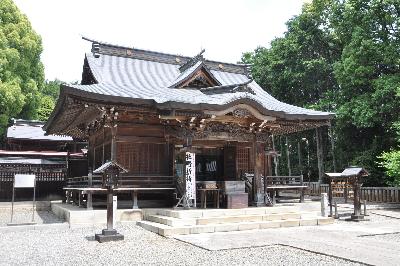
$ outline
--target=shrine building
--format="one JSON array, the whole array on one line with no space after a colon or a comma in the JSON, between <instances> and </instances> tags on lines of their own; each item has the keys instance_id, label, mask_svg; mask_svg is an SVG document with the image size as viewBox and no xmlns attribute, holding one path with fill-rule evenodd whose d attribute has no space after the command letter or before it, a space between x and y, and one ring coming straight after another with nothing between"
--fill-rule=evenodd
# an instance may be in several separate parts
<instances>
[{"instance_id":1,"label":"shrine building","mask_svg":"<svg viewBox=\"0 0 400 266\"><path fill-rule=\"evenodd\" d=\"M92 50L84 58L81 84L61 85L60 95L55 108L44 128L48 134L68 135L75 138L88 140L89 169L95 170L108 161L114 161L127 170L125 187L158 188L164 186L177 187L183 174L182 167L185 163L181 153L188 150L196 154L195 165L197 182L240 180L242 175L246 173L253 174L255 182L252 183L250 204L259 204L262 200L262 176L272 175L272 154L267 152L272 150L272 137L327 126L335 114L302 108L281 102L273 97L253 80L246 65L218 62L205 59L202 52L193 57L170 54L119 46L88 39L92 44ZM153 193L160 193L172 198L173 190L153 191Z\"/></svg>"}]
</instances>

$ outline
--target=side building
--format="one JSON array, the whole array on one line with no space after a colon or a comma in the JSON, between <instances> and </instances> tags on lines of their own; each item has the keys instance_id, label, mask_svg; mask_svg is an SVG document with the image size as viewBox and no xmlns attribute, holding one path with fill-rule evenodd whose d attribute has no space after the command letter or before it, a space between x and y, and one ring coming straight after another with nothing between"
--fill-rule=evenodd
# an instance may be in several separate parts
<instances>
[{"instance_id":1,"label":"side building","mask_svg":"<svg viewBox=\"0 0 400 266\"><path fill-rule=\"evenodd\" d=\"M15 174L35 174L37 178L37 184L36 191L38 200L47 200L62 199L65 197L62 189L68 176L82 175L87 172L87 161L86 156L82 151L87 146L87 142L78 141L69 136L61 135L46 135L43 129L44 122L18 119L12 119L10 126L7 128L7 132L4 141L5 145L5 149L0 151L0 201L10 201L12 196L12 189L13 179ZM20 191L16 196L16 200L30 200L32 197L32 191Z\"/></svg>"}]
</instances>

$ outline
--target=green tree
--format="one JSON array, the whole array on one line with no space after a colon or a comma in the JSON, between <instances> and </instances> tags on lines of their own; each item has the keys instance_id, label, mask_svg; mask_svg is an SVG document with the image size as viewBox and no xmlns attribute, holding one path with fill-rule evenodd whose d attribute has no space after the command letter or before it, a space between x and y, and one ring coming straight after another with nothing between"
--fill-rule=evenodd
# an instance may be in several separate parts
<instances>
[{"instance_id":1,"label":"green tree","mask_svg":"<svg viewBox=\"0 0 400 266\"><path fill-rule=\"evenodd\" d=\"M49 96L56 102L59 96L60 89L60 85L66 82L63 82L57 79L51 81L47 80L45 82L44 87L42 91L43 94ZM77 84L79 84L78 82Z\"/></svg>"},{"instance_id":2,"label":"green tree","mask_svg":"<svg viewBox=\"0 0 400 266\"><path fill-rule=\"evenodd\" d=\"M387 184L393 186L400 186L400 146L398 146L397 149L394 149L388 152L384 152L380 157L379 155L379 159L381 159L380 165L384 168L387 174L390 178L391 179L387 180ZM395 123L394 127L397 131L398 137L398 142L400 145L400 123Z\"/></svg>"},{"instance_id":3,"label":"green tree","mask_svg":"<svg viewBox=\"0 0 400 266\"><path fill-rule=\"evenodd\" d=\"M258 48L253 52L244 54L242 60L247 63L252 63L252 73L254 78L273 95L283 101L305 107L312 107L337 113L334 122L337 156L340 168L355 164L363 166L372 174L368 181L370 184L379 185L384 184L386 180L376 158L383 152L391 149L396 146L396 135L392 127L393 123L400 120L400 98L395 97L396 91L400 86L400 37L399 33L400 13L400 2L396 0L315 0L303 7L302 13L288 21L285 35L272 41L269 48Z\"/></svg>"},{"instance_id":4,"label":"green tree","mask_svg":"<svg viewBox=\"0 0 400 266\"><path fill-rule=\"evenodd\" d=\"M41 38L32 28L26 16L22 14L11 0L2 0L0 3L0 135L2 135L10 117L33 119L37 119L37 111L40 104L40 95L44 82L44 72L40 57L42 50Z\"/></svg>"}]
</instances>

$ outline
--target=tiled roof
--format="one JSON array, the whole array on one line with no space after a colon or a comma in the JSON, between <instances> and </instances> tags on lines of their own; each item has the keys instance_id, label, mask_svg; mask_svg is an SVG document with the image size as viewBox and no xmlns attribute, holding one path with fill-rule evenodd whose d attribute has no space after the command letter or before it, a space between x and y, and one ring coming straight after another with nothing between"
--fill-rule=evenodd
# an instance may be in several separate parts
<instances>
[{"instance_id":1,"label":"tiled roof","mask_svg":"<svg viewBox=\"0 0 400 266\"><path fill-rule=\"evenodd\" d=\"M0 157L0 164L15 164L34 165L65 165L66 163L64 159L64 161L56 160L52 160L37 158L17 157Z\"/></svg>"},{"instance_id":2,"label":"tiled roof","mask_svg":"<svg viewBox=\"0 0 400 266\"><path fill-rule=\"evenodd\" d=\"M60 135L45 135L45 131L41 128L44 126L44 122L37 121L23 120L19 120L15 119L12 125L7 129L7 133L6 138L19 139L39 140L56 141L73 141L72 137L68 136Z\"/></svg>"},{"instance_id":3,"label":"tiled roof","mask_svg":"<svg viewBox=\"0 0 400 266\"><path fill-rule=\"evenodd\" d=\"M100 173L104 173L108 169L113 167L118 169L120 173L127 173L128 171L117 163L112 161L110 161L105 163L93 171L93 173L97 174Z\"/></svg>"},{"instance_id":4,"label":"tiled roof","mask_svg":"<svg viewBox=\"0 0 400 266\"><path fill-rule=\"evenodd\" d=\"M213 105L224 105L241 100L250 100L259 104L267 111L277 112L278 116L296 119L299 115L303 118L316 119L328 119L333 117L332 113L316 111L295 106L281 102L276 99L264 90L254 81L251 82L247 85L253 93L245 92L234 92L213 94L208 93L204 93L197 89L180 89L170 88L168 87L179 82L186 72L181 73L179 70L180 65L176 64L159 62L155 60L146 60L128 57L105 54L102 54L97 58L90 53L86 55L89 66L95 78L98 83L90 85L68 85L69 88L73 88L83 92L87 95L93 94L113 96L124 98L136 99L153 100L157 103L184 103L194 105L204 104ZM212 68L208 71L223 85L227 85L242 84L251 80L244 74L235 73L226 71L222 67L219 71ZM192 68L198 66L195 64Z\"/></svg>"}]
</instances>

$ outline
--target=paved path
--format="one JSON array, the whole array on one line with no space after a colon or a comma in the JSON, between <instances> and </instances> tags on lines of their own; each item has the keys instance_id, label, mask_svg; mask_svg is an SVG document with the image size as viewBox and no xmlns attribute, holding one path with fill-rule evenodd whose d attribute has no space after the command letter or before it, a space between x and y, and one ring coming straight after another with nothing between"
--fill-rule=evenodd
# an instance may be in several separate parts
<instances>
[{"instance_id":1,"label":"paved path","mask_svg":"<svg viewBox=\"0 0 400 266\"><path fill-rule=\"evenodd\" d=\"M400 219L387 218L386 216L397 216L400 214L399 210L375 210L383 215L370 214L371 221L358 223L341 221L336 222L335 224L315 227L300 227L273 229L258 230L237 232L191 235L182 235L175 238L209 250L220 250L271 245L282 245L289 246L317 253L325 254L367 264L378 265L399 265L400 259Z\"/></svg>"}]
</instances>

